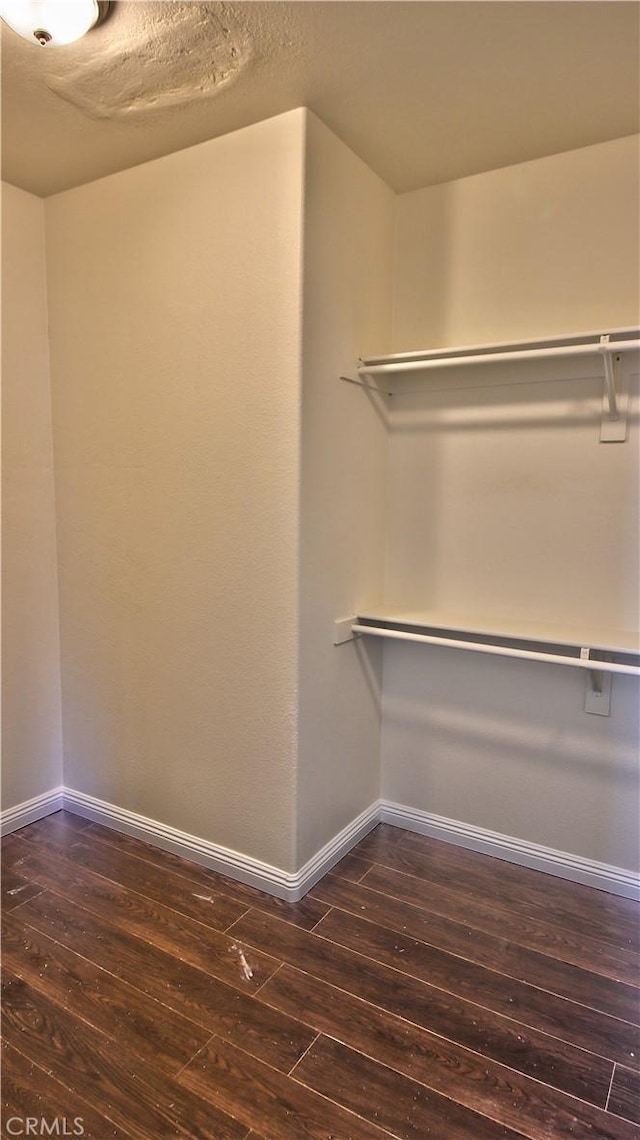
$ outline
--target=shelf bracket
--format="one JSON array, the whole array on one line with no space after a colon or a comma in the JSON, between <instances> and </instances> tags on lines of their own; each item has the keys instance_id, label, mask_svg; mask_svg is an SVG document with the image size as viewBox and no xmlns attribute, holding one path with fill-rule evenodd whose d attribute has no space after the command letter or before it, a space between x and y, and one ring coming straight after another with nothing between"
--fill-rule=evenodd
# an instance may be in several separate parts
<instances>
[{"instance_id":1,"label":"shelf bracket","mask_svg":"<svg viewBox=\"0 0 640 1140\"><path fill-rule=\"evenodd\" d=\"M358 635L354 633L352 628L357 619L355 615L344 618L335 620L333 624L333 644L336 646L355 640Z\"/></svg>"},{"instance_id":2,"label":"shelf bracket","mask_svg":"<svg viewBox=\"0 0 640 1140\"><path fill-rule=\"evenodd\" d=\"M585 712L603 716L609 716L611 699L612 683L612 674L601 670L595 669L588 672L585 697Z\"/></svg>"},{"instance_id":3,"label":"shelf bracket","mask_svg":"<svg viewBox=\"0 0 640 1140\"><path fill-rule=\"evenodd\" d=\"M616 374L617 370L616 366L620 360L620 355L616 355L614 360L615 345L611 344L609 334L601 335L599 347L603 357L604 373L604 385L600 442L625 442L627 434L628 392L617 379Z\"/></svg>"},{"instance_id":4,"label":"shelf bracket","mask_svg":"<svg viewBox=\"0 0 640 1140\"><path fill-rule=\"evenodd\" d=\"M367 391L380 395L389 396L393 395L393 393L387 389L376 386L375 383L370 383L365 380L358 379L344 375L340 375L339 379L344 382L359 386ZM369 373L363 373L363 375L369 376Z\"/></svg>"}]
</instances>

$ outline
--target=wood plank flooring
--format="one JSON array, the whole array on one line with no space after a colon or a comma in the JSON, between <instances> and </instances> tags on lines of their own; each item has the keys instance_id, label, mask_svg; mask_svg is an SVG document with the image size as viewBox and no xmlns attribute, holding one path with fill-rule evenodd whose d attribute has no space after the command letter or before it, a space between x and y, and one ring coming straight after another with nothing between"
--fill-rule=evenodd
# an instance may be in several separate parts
<instances>
[{"instance_id":1,"label":"wood plank flooring","mask_svg":"<svg viewBox=\"0 0 640 1140\"><path fill-rule=\"evenodd\" d=\"M640 907L632 902L384 825L372 832L300 904L288 904L129 837L61 812L3 839L3 1137L25 1133L27 1117L96 1140L161 1140L167 1136L208 1140L546 1140L640 1140Z\"/></svg>"}]
</instances>

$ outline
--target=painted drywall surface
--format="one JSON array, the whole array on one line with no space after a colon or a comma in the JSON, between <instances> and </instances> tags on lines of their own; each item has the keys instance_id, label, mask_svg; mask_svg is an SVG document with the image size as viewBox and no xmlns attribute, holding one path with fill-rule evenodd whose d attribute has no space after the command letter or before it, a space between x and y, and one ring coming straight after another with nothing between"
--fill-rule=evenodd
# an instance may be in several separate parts
<instances>
[{"instance_id":1,"label":"painted drywall surface","mask_svg":"<svg viewBox=\"0 0 640 1140\"><path fill-rule=\"evenodd\" d=\"M637 696L637 678L619 676L614 677L610 718L583 713L587 679L581 670L563 666L495 658L458 650L394 644L384 649L383 796L389 800L524 840L631 870L639 867Z\"/></svg>"},{"instance_id":2,"label":"painted drywall surface","mask_svg":"<svg viewBox=\"0 0 640 1140\"><path fill-rule=\"evenodd\" d=\"M360 388L339 381L340 374L353 375L358 356L370 345L372 351L388 351L390 334L393 197L387 186L312 114L308 114L305 195L302 445L301 460L300 632L300 693L298 802L298 861L300 865L379 796L379 742L380 649L352 642L336 647L332 644L333 620L355 613L364 602L381 594L384 559L384 515L387 433L379 412Z\"/></svg>"},{"instance_id":3,"label":"painted drywall surface","mask_svg":"<svg viewBox=\"0 0 640 1140\"><path fill-rule=\"evenodd\" d=\"M639 229L638 136L632 136L401 195L397 201L397 268L394 309L394 350L471 344L637 324L638 319Z\"/></svg>"},{"instance_id":4,"label":"painted drywall surface","mask_svg":"<svg viewBox=\"0 0 640 1140\"><path fill-rule=\"evenodd\" d=\"M638 405L626 444L598 443L602 382L593 363L584 369L585 381L566 383L559 378L579 373L562 361L545 372L546 383L469 389L475 377L448 372L441 392L397 399L391 421L386 600L391 604L459 611L484 619L494 615L578 625L637 628L638 528ZM584 713L585 676L557 666L490 659L474 654L393 646L384 651L383 794L393 801L630 869L638 862L637 683L631 678L614 677L610 718ZM632 141L623 140L399 198L394 348L473 343L629 324L637 320L637 169ZM541 378L538 366L519 370L532 380ZM445 226L441 209L445 201L452 210ZM504 377L487 369L488 384Z\"/></svg>"},{"instance_id":5,"label":"painted drywall surface","mask_svg":"<svg viewBox=\"0 0 640 1140\"><path fill-rule=\"evenodd\" d=\"M512 370L513 377L539 377L534 382L504 385L506 365L483 368L484 382L501 386L469 388L470 377L458 369L448 372L444 381L452 390L397 397L391 411L386 602L412 609L434 608L477 618L482 615L600 629L638 629L638 441L637 362L625 356L624 365L636 394L627 443L600 444L603 384L600 360L585 363L562 362L546 370L551 377L588 375L586 379L539 381L545 370L534 364Z\"/></svg>"},{"instance_id":6,"label":"painted drywall surface","mask_svg":"<svg viewBox=\"0 0 640 1140\"><path fill-rule=\"evenodd\" d=\"M59 786L62 782L62 756L58 609L54 490L47 336L43 201L12 186L2 184L2 212L3 548L3 731L2 806L7 809Z\"/></svg>"},{"instance_id":7,"label":"painted drywall surface","mask_svg":"<svg viewBox=\"0 0 640 1140\"><path fill-rule=\"evenodd\" d=\"M292 868L294 843L300 308L303 113L292 113L46 200L46 209L61 606L65 782L76 789L283 868Z\"/></svg>"}]
</instances>

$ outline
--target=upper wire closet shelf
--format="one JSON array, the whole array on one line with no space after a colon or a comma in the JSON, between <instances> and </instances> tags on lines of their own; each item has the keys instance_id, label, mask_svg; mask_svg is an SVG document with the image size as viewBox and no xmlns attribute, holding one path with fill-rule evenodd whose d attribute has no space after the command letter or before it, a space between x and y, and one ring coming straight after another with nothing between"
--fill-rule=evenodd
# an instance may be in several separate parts
<instances>
[{"instance_id":1,"label":"upper wire closet shelf","mask_svg":"<svg viewBox=\"0 0 640 1140\"><path fill-rule=\"evenodd\" d=\"M640 349L640 330L636 328L625 328L603 332L594 332L524 341L468 346L458 348L425 350L361 358L357 371L360 376L367 376L445 368L455 366L489 364L527 360L541 360L557 357L601 356L606 360L617 354Z\"/></svg>"},{"instance_id":2,"label":"upper wire closet shelf","mask_svg":"<svg viewBox=\"0 0 640 1140\"><path fill-rule=\"evenodd\" d=\"M623 355L640 349L640 329L633 327L558 336L554 337L450 348L423 350L360 358L357 368L357 379L343 375L341 379L387 396L411 394L415 390L402 385L393 387L393 378L413 373L424 377L442 370L466 367L516 365L522 362L538 362L542 364L562 358L590 358L596 362L604 383L601 442L625 442L627 429L628 395L623 378L617 375L617 367ZM580 371L567 379L583 379L585 374ZM547 370L539 379L549 379ZM511 370L509 380L516 376ZM503 376L497 383L504 383Z\"/></svg>"}]
</instances>

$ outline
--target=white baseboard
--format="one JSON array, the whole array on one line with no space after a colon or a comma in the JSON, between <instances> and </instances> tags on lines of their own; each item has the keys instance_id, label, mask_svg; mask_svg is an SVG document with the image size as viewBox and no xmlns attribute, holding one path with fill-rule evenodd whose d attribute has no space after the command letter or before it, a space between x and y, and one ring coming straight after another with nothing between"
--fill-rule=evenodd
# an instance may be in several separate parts
<instances>
[{"instance_id":1,"label":"white baseboard","mask_svg":"<svg viewBox=\"0 0 640 1140\"><path fill-rule=\"evenodd\" d=\"M64 790L61 786L15 806L4 810L0 814L0 834L4 836L57 811L63 809L63 796Z\"/></svg>"},{"instance_id":2,"label":"white baseboard","mask_svg":"<svg viewBox=\"0 0 640 1140\"><path fill-rule=\"evenodd\" d=\"M381 821L514 863L635 900L640 899L640 873L599 862L426 812L383 800L380 806Z\"/></svg>"},{"instance_id":3,"label":"white baseboard","mask_svg":"<svg viewBox=\"0 0 640 1140\"><path fill-rule=\"evenodd\" d=\"M72 813L135 837L290 902L297 902L365 835L379 822L379 803L375 802L344 828L297 872L287 872L261 861L77 791L64 788L64 807Z\"/></svg>"},{"instance_id":4,"label":"white baseboard","mask_svg":"<svg viewBox=\"0 0 640 1140\"><path fill-rule=\"evenodd\" d=\"M380 822L380 801L376 801L347 825L298 871L292 877L295 881L296 900L302 897L338 862L363 838Z\"/></svg>"},{"instance_id":5,"label":"white baseboard","mask_svg":"<svg viewBox=\"0 0 640 1140\"><path fill-rule=\"evenodd\" d=\"M137 838L288 901L297 902L380 821L524 866L632 899L640 899L640 875L632 871L602 863L385 800L375 802L348 824L297 872L286 872L274 866L72 789L60 787L0 813L0 833L5 835L64 808L72 813Z\"/></svg>"}]
</instances>

